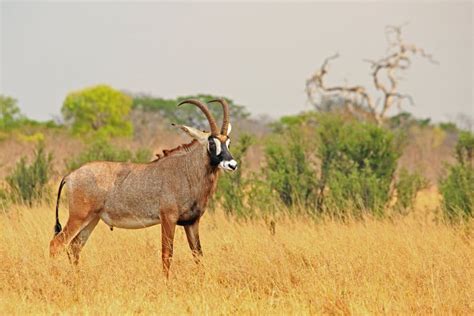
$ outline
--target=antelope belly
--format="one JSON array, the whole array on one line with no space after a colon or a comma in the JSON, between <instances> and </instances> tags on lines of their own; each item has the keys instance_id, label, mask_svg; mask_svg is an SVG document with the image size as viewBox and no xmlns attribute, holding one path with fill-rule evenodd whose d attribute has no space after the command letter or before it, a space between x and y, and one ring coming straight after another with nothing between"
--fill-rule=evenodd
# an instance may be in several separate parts
<instances>
[{"instance_id":1,"label":"antelope belly","mask_svg":"<svg viewBox=\"0 0 474 316\"><path fill-rule=\"evenodd\" d=\"M100 214L100 217L108 226L129 229L137 229L149 227L155 225L160 224L160 219L158 214L135 214L131 213L121 214L116 214L112 212L107 212L105 211Z\"/></svg>"}]
</instances>

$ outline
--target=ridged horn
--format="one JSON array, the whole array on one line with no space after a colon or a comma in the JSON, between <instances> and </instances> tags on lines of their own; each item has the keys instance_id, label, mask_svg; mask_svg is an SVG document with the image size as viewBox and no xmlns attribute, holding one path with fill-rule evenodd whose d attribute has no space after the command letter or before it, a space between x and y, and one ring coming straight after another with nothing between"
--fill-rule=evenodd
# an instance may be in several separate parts
<instances>
[{"instance_id":1,"label":"ridged horn","mask_svg":"<svg viewBox=\"0 0 474 316\"><path fill-rule=\"evenodd\" d=\"M217 102L221 104L223 109L223 121L221 129L221 134L223 135L227 135L230 121L229 118L230 113L229 112L229 106L225 99L219 98L221 99L214 99L207 102L208 103Z\"/></svg>"},{"instance_id":2,"label":"ridged horn","mask_svg":"<svg viewBox=\"0 0 474 316\"><path fill-rule=\"evenodd\" d=\"M186 103L192 104L198 107L205 115L209 123L209 124L211 131L211 135L216 136L219 134L217 125L215 120L209 110L207 106L198 100L194 99L189 99L182 101L177 105L179 106Z\"/></svg>"}]
</instances>

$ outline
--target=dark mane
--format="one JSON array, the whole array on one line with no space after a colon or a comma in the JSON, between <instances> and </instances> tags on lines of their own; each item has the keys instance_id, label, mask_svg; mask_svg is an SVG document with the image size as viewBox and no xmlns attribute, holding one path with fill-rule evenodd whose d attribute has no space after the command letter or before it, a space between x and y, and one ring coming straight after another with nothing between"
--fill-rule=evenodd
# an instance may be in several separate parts
<instances>
[{"instance_id":1,"label":"dark mane","mask_svg":"<svg viewBox=\"0 0 474 316\"><path fill-rule=\"evenodd\" d=\"M166 157L172 156L180 153L189 151L194 145L198 143L198 141L194 139L189 143L185 144L182 144L174 148L170 149L164 149L161 154L156 154L156 159L151 162L156 162Z\"/></svg>"}]
</instances>

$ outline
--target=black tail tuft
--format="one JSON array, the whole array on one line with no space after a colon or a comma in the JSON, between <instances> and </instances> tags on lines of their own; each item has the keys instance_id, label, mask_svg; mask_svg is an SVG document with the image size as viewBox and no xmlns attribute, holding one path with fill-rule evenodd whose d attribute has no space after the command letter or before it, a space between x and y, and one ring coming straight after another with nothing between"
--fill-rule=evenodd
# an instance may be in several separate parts
<instances>
[{"instance_id":1,"label":"black tail tuft","mask_svg":"<svg viewBox=\"0 0 474 316\"><path fill-rule=\"evenodd\" d=\"M61 181L58 192L56 208L56 223L54 229L54 233L55 235L59 234L62 230L62 227L59 221L59 215L58 217L59 209L59 205L61 193L63 187L66 182L64 177Z\"/></svg>"},{"instance_id":2,"label":"black tail tuft","mask_svg":"<svg viewBox=\"0 0 474 316\"><path fill-rule=\"evenodd\" d=\"M62 231L62 227L59 221L57 221L54 227L54 234L57 235Z\"/></svg>"}]
</instances>

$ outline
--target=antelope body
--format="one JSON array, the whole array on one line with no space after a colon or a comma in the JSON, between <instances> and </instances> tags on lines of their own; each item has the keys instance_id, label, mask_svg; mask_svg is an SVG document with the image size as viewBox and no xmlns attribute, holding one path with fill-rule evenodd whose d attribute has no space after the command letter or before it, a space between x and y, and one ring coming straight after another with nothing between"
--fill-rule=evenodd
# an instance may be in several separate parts
<instances>
[{"instance_id":1,"label":"antelope body","mask_svg":"<svg viewBox=\"0 0 474 316\"><path fill-rule=\"evenodd\" d=\"M188 103L198 106L204 113L209 121L211 132L207 133L184 125L179 127L194 139L190 144L183 145L170 151L165 151L165 155L152 162L145 164L106 162L94 162L86 164L64 177L60 184L56 209L56 217L55 236L50 244L50 252L53 257L69 244L74 262L78 262L80 251L100 219L111 227L135 229L161 224L162 236L162 256L164 273L168 275L173 249L174 232L176 225L184 226L189 245L195 257L202 255L199 237L199 221L204 212L210 197L215 191L220 168L227 170L236 170L237 164L228 150L230 139L228 135L230 130L228 104L220 98L209 102L219 102L224 110L224 119L220 134L217 129L217 125L206 105L197 100L185 100L178 105ZM68 191L69 199L69 219L63 231L58 219L58 209L61 191L64 185Z\"/></svg>"}]
</instances>

